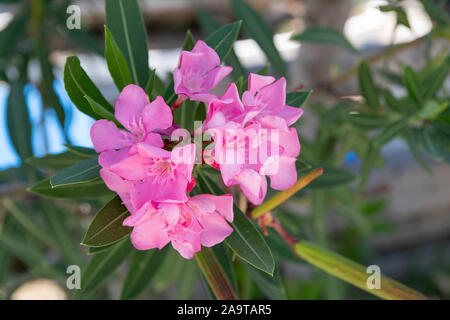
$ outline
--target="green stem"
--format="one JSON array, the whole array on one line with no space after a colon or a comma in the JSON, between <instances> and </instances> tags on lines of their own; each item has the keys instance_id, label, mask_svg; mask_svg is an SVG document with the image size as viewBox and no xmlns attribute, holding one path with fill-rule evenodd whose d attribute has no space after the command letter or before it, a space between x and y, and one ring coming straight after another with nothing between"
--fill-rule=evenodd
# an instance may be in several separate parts
<instances>
[{"instance_id":1,"label":"green stem","mask_svg":"<svg viewBox=\"0 0 450 320\"><path fill-rule=\"evenodd\" d=\"M211 289L215 295L217 299L222 300L237 300L237 297L230 282L227 277L223 269L211 248L203 247L201 251L196 253L195 256L198 264L203 274Z\"/></svg>"}]
</instances>

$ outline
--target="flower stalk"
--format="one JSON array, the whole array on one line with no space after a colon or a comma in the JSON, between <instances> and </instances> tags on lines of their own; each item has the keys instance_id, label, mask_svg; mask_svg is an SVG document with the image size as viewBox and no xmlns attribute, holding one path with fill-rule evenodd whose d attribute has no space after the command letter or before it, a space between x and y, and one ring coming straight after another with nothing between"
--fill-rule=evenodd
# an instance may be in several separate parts
<instances>
[{"instance_id":1,"label":"flower stalk","mask_svg":"<svg viewBox=\"0 0 450 320\"><path fill-rule=\"evenodd\" d=\"M254 220L265 213L275 208L285 201L297 192L305 187L318 177L323 174L323 168L317 168L313 170L313 171L302 177L291 187L285 190L278 193L270 199L265 202L261 205L257 207L252 211L251 216Z\"/></svg>"}]
</instances>

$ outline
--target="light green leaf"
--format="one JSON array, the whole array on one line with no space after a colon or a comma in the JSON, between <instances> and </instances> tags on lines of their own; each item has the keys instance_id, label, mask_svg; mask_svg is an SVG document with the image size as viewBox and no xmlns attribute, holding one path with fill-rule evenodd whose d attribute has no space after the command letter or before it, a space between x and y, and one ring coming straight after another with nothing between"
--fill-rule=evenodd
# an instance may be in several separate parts
<instances>
[{"instance_id":1,"label":"light green leaf","mask_svg":"<svg viewBox=\"0 0 450 320\"><path fill-rule=\"evenodd\" d=\"M105 56L108 68L111 75L115 83L120 92L127 85L132 83L132 80L129 68L126 60L122 52L118 46L113 36L107 26L105 26Z\"/></svg>"},{"instance_id":2,"label":"light green leaf","mask_svg":"<svg viewBox=\"0 0 450 320\"><path fill-rule=\"evenodd\" d=\"M131 74L134 83L144 88L149 78L147 35L145 25L138 4L138 0L105 0L106 21L106 25L109 29L122 53L127 61Z\"/></svg>"},{"instance_id":3,"label":"light green leaf","mask_svg":"<svg viewBox=\"0 0 450 320\"><path fill-rule=\"evenodd\" d=\"M343 33L338 30L332 28L326 27L309 27L298 35L292 37L292 39L302 42L308 42L322 44L327 44L337 46L348 50L353 53L357 53L357 50L353 46L347 39Z\"/></svg>"},{"instance_id":4,"label":"light green leaf","mask_svg":"<svg viewBox=\"0 0 450 320\"><path fill-rule=\"evenodd\" d=\"M264 20L249 4L242 0L231 0L234 15L237 19L241 19L243 22L243 30L249 37L254 39L265 53L268 59L274 67L278 74L283 76L287 76L287 72L286 65L275 46L272 33Z\"/></svg>"},{"instance_id":5,"label":"light green leaf","mask_svg":"<svg viewBox=\"0 0 450 320\"><path fill-rule=\"evenodd\" d=\"M52 187L56 187L82 183L90 182L99 177L99 171L101 167L98 163L98 158L90 158L74 165L66 168L60 171L50 178L50 182Z\"/></svg>"},{"instance_id":6,"label":"light green leaf","mask_svg":"<svg viewBox=\"0 0 450 320\"><path fill-rule=\"evenodd\" d=\"M123 226L123 221L129 216L129 212L123 204L119 196L116 196L103 207L96 215L90 225L82 241L82 244L90 247L102 247L116 242L128 236L131 232L132 228L130 227Z\"/></svg>"},{"instance_id":7,"label":"light green leaf","mask_svg":"<svg viewBox=\"0 0 450 320\"><path fill-rule=\"evenodd\" d=\"M296 244L295 249L297 254L308 262L324 271L341 279L357 287L383 299L396 300L419 300L428 299L425 296L387 277L381 276L381 284L380 289L369 289L367 285L369 276L365 267L339 255L310 243L302 241Z\"/></svg>"},{"instance_id":8,"label":"light green leaf","mask_svg":"<svg viewBox=\"0 0 450 320\"><path fill-rule=\"evenodd\" d=\"M94 112L85 98L85 96L88 96L113 114L114 109L103 96L99 90L88 76L81 66L78 57L72 56L66 59L64 70L64 82L65 88L71 100L80 111L96 119L102 118L98 114Z\"/></svg>"}]
</instances>

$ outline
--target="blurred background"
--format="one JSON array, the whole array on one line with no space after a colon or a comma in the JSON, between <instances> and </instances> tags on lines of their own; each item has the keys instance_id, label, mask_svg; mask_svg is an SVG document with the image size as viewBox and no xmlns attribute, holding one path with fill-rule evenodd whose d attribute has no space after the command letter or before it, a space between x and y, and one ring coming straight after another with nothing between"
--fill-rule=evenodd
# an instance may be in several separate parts
<instances>
[{"instance_id":1,"label":"blurred background","mask_svg":"<svg viewBox=\"0 0 450 320\"><path fill-rule=\"evenodd\" d=\"M104 56L104 0L82 1L14 1L0 0L0 297L11 299L44 298L65 299L71 295L65 284L67 266L73 264L84 266L90 258L79 243L96 210L104 203L103 199L45 199L27 192L26 187L58 170L48 157L44 170L33 168L33 158L66 152L66 144L92 148L89 133L93 120L76 109L65 92L62 73L66 56L79 55L83 67L107 99L113 103L119 94L109 75ZM398 136L380 149L381 162L377 163L362 191L354 192L357 188L351 178L343 177L343 185L337 184L310 195L307 190L283 206L277 215L286 228L301 239L313 239L362 264L380 266L383 273L412 287L433 298L450 299L450 169L447 156L437 157L421 154L420 160L405 140ZM253 0L248 2L262 17L274 34L274 43L286 65L289 89L301 88L314 90L304 108L305 112L298 127L302 145L301 155L311 158L322 132L321 126L330 110L360 101L361 95L354 65L362 58L375 57L370 64L377 85L388 88L396 98L405 94L405 89L398 81L398 73L403 65L410 65L415 69L423 68L432 58L449 53L449 40L437 37L431 40L427 36L438 21L432 19L449 15L450 3L438 0L425 2L443 6L441 11L432 16L423 1L401 0L402 13L380 8L396 5L398 1L306 0ZM224 24L236 19L228 0L150 0L139 2L148 32L149 63L164 81L176 66L186 30L190 29L196 39L206 39L208 18ZM371 296L323 273L295 258L273 233L268 240L279 253L280 269L288 299L367 299ZM138 298L207 298L195 261L183 261L178 255L169 253L147 290ZM268 58L256 41L243 31L233 50L246 71L255 72L267 66ZM329 27L343 32L358 54L341 47L290 39L311 26ZM328 157L342 157L340 165L350 173L357 174L362 166L361 154L356 147L341 154L324 146L324 163ZM91 297L105 299L118 297L126 266L126 262ZM236 269L241 296L245 298L267 298L266 294L255 286L244 267L237 265ZM69 30L66 25L69 4L78 5L81 15L81 30ZM321 213L314 201L331 203ZM284 74L272 63L270 73L275 75ZM443 92L448 93L450 82L447 75ZM177 279L188 279L181 287ZM385 51L408 44L400 50ZM342 126L337 119L331 126Z\"/></svg>"}]
</instances>

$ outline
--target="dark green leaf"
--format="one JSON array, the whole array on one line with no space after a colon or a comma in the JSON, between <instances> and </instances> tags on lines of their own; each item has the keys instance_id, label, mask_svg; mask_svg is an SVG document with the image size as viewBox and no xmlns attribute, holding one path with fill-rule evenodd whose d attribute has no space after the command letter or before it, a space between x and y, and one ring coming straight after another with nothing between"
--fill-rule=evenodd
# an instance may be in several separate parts
<instances>
[{"instance_id":1,"label":"dark green leaf","mask_svg":"<svg viewBox=\"0 0 450 320\"><path fill-rule=\"evenodd\" d=\"M240 28L242 21L238 21L233 23L225 25L211 34L205 41L207 45L214 49L217 53L221 60L225 59L233 47L235 41L239 33Z\"/></svg>"},{"instance_id":2,"label":"dark green leaf","mask_svg":"<svg viewBox=\"0 0 450 320\"><path fill-rule=\"evenodd\" d=\"M67 147L68 151L76 155L81 156L87 158L98 157L98 155L95 151L94 149L90 148L83 147L66 144L65 146Z\"/></svg>"},{"instance_id":3,"label":"dark green leaf","mask_svg":"<svg viewBox=\"0 0 450 320\"><path fill-rule=\"evenodd\" d=\"M198 21L205 34L208 36L209 35L221 27L220 23L210 14L203 9L199 9L197 12ZM225 63L233 67L233 70L231 74L234 80L238 80L241 76L245 76L246 72L244 68L238 58L233 48L230 52L226 58Z\"/></svg>"},{"instance_id":4,"label":"dark green leaf","mask_svg":"<svg viewBox=\"0 0 450 320\"><path fill-rule=\"evenodd\" d=\"M80 111L96 119L102 118L94 112L85 98L85 96L88 96L113 114L114 110L113 107L109 104L95 85L85 72L81 66L78 57L72 56L66 59L64 70L64 82L65 88L71 100Z\"/></svg>"},{"instance_id":5,"label":"dark green leaf","mask_svg":"<svg viewBox=\"0 0 450 320\"><path fill-rule=\"evenodd\" d=\"M128 63L131 73L132 78L134 83L144 88L149 78L147 35L145 25L138 4L137 0L105 0L106 21L106 25L110 30L120 49Z\"/></svg>"},{"instance_id":6,"label":"dark green leaf","mask_svg":"<svg viewBox=\"0 0 450 320\"><path fill-rule=\"evenodd\" d=\"M101 167L98 163L98 158L90 158L74 165L66 168L57 173L49 179L52 187L57 187L70 185L75 184L90 182L99 177L99 171Z\"/></svg>"},{"instance_id":7,"label":"dark green leaf","mask_svg":"<svg viewBox=\"0 0 450 320\"><path fill-rule=\"evenodd\" d=\"M423 107L424 101L420 91L419 83L416 75L412 68L409 66L405 66L403 70L403 82L407 89L409 97L414 101L417 106L418 109L421 109Z\"/></svg>"},{"instance_id":8,"label":"dark green leaf","mask_svg":"<svg viewBox=\"0 0 450 320\"><path fill-rule=\"evenodd\" d=\"M8 97L6 113L8 132L14 148L21 159L26 159L33 156L31 141L32 127L29 118L28 110L26 103L25 97L23 92L24 88L23 84L13 82L10 86L10 92Z\"/></svg>"},{"instance_id":9,"label":"dark green leaf","mask_svg":"<svg viewBox=\"0 0 450 320\"><path fill-rule=\"evenodd\" d=\"M114 245L114 247L102 253L94 255L82 274L81 281L81 288L74 293L74 298L78 298L82 295L85 295L90 293L98 287L107 277L111 275L114 271L124 260L132 250L132 245L128 237L127 238Z\"/></svg>"},{"instance_id":10,"label":"dark green leaf","mask_svg":"<svg viewBox=\"0 0 450 320\"><path fill-rule=\"evenodd\" d=\"M382 93L383 93L384 100L388 108L395 112L402 113L403 113L405 108L402 105L400 101L395 98L392 94L390 90L386 89L383 89Z\"/></svg>"},{"instance_id":11,"label":"dark green leaf","mask_svg":"<svg viewBox=\"0 0 450 320\"><path fill-rule=\"evenodd\" d=\"M292 40L297 40L301 42L307 42L323 44L327 44L341 47L350 51L351 52L356 53L357 51L347 39L343 33L338 30L332 28L326 27L309 27L300 34L293 37Z\"/></svg>"},{"instance_id":12,"label":"dark green leaf","mask_svg":"<svg viewBox=\"0 0 450 320\"><path fill-rule=\"evenodd\" d=\"M268 26L261 16L247 3L242 0L232 0L232 6L234 15L237 19L241 19L243 22L243 30L247 35L255 40L264 52L271 63L279 75L287 76L287 71L286 66L277 49L274 44L272 34Z\"/></svg>"},{"instance_id":13,"label":"dark green leaf","mask_svg":"<svg viewBox=\"0 0 450 320\"><path fill-rule=\"evenodd\" d=\"M247 268L256 285L261 289L265 296L273 300L282 300L286 299L286 295L284 287L280 277L278 267L275 268L273 276L269 275L266 273L252 267L248 265Z\"/></svg>"},{"instance_id":14,"label":"dark green leaf","mask_svg":"<svg viewBox=\"0 0 450 320\"><path fill-rule=\"evenodd\" d=\"M334 187L352 182L356 176L346 170L345 169L323 165L323 174L310 183L308 187L311 188L329 188ZM305 170L300 174L304 175L315 169L311 169L309 170Z\"/></svg>"},{"instance_id":15,"label":"dark green leaf","mask_svg":"<svg viewBox=\"0 0 450 320\"><path fill-rule=\"evenodd\" d=\"M182 50L189 51L191 51L195 45L195 40L190 30L189 29L186 33L185 39L182 48Z\"/></svg>"},{"instance_id":16,"label":"dark green leaf","mask_svg":"<svg viewBox=\"0 0 450 320\"><path fill-rule=\"evenodd\" d=\"M114 121L120 128L121 125L115 118L113 113L107 109L106 109L88 96L86 94L85 98L88 102L95 113L102 118L110 121Z\"/></svg>"},{"instance_id":17,"label":"dark green leaf","mask_svg":"<svg viewBox=\"0 0 450 320\"><path fill-rule=\"evenodd\" d=\"M100 247L112 244L128 236L131 232L132 228L123 226L123 221L129 216L129 212L123 204L119 196L117 196L110 201L97 213L89 227L82 241L82 244L91 247Z\"/></svg>"},{"instance_id":18,"label":"dark green leaf","mask_svg":"<svg viewBox=\"0 0 450 320\"><path fill-rule=\"evenodd\" d=\"M60 186L56 188L53 188L50 183L50 179L46 179L39 182L28 188L27 190L34 193L44 196L60 198L97 198L103 196L109 196L114 193L108 189L101 178L99 178L89 182L85 183L81 183L64 186Z\"/></svg>"},{"instance_id":19,"label":"dark green leaf","mask_svg":"<svg viewBox=\"0 0 450 320\"><path fill-rule=\"evenodd\" d=\"M169 250L168 245L164 249L160 250L155 249L144 251L134 250L131 259L131 263L126 278L125 278L120 296L120 299L132 299L138 296L148 285L163 263L167 250ZM188 279L184 279L185 282Z\"/></svg>"},{"instance_id":20,"label":"dark green leaf","mask_svg":"<svg viewBox=\"0 0 450 320\"><path fill-rule=\"evenodd\" d=\"M132 83L132 80L129 68L126 60L122 52L118 46L115 40L107 26L105 26L105 56L108 68L111 75L115 83L120 92L127 85Z\"/></svg>"},{"instance_id":21,"label":"dark green leaf","mask_svg":"<svg viewBox=\"0 0 450 320\"><path fill-rule=\"evenodd\" d=\"M384 126L388 123L389 123L389 119L385 116L376 114L364 113L352 112L347 115L347 120L353 125L357 127L369 129L378 128Z\"/></svg>"},{"instance_id":22,"label":"dark green leaf","mask_svg":"<svg viewBox=\"0 0 450 320\"><path fill-rule=\"evenodd\" d=\"M388 125L381 131L380 131L374 139L373 142L375 148L378 148L388 142L400 133L408 124L411 119L411 115L409 115Z\"/></svg>"},{"instance_id":23,"label":"dark green leaf","mask_svg":"<svg viewBox=\"0 0 450 320\"><path fill-rule=\"evenodd\" d=\"M373 109L377 109L379 105L378 89L377 89L373 80L371 72L367 64L363 60L358 67L358 79L361 92L365 99L368 106Z\"/></svg>"},{"instance_id":24,"label":"dark green leaf","mask_svg":"<svg viewBox=\"0 0 450 320\"><path fill-rule=\"evenodd\" d=\"M443 86L444 82L449 75L450 65L450 55L442 62L442 64L436 67L436 69L431 72L429 76L426 77L421 85L421 87L423 94L423 99L426 101L434 96L439 89Z\"/></svg>"},{"instance_id":25,"label":"dark green leaf","mask_svg":"<svg viewBox=\"0 0 450 320\"><path fill-rule=\"evenodd\" d=\"M312 92L312 90L307 90L309 91L300 91L287 93L286 98L286 105L300 108L305 102L308 98Z\"/></svg>"}]
</instances>

